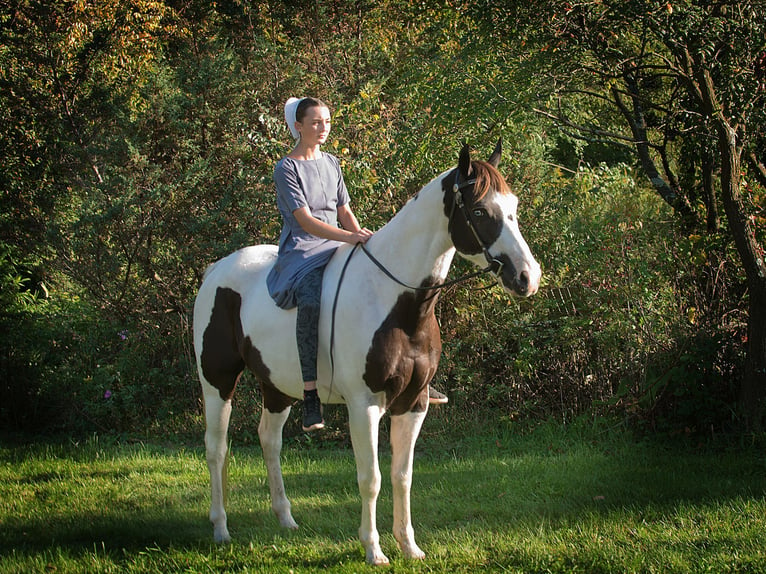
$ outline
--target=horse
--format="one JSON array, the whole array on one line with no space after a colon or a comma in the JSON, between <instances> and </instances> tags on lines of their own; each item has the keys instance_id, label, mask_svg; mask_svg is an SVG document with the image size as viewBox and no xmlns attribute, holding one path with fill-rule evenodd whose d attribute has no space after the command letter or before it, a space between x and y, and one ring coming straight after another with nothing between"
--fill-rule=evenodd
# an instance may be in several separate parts
<instances>
[{"instance_id":1,"label":"horse","mask_svg":"<svg viewBox=\"0 0 766 574\"><path fill-rule=\"evenodd\" d=\"M362 507L359 534L369 564L388 564L377 531L376 504L382 480L377 456L379 424L386 411L390 414L391 476L393 499L393 532L404 558L423 559L425 555L415 542L410 510L414 446L428 409L428 386L437 369L441 352L441 338L435 312L440 287L444 286L455 252L494 275L506 292L527 298L538 290L541 271L519 229L516 216L518 200L498 170L502 149L500 140L487 162L472 159L467 144L460 150L458 167L443 172L422 188L359 250L350 244L339 247L325 268L321 306L317 387L323 404L346 403ZM193 325L195 353L204 400L206 457L211 485L210 517L216 543L230 542L223 488L228 426L234 392L244 368L251 369L262 391L263 408L258 431L269 483L272 509L282 527L297 529L285 491L280 463L283 428L295 399L302 396L303 386L295 337L296 311L278 308L267 292L266 278L278 254L276 245L247 246L212 264L206 271L195 301Z\"/></svg>"}]
</instances>

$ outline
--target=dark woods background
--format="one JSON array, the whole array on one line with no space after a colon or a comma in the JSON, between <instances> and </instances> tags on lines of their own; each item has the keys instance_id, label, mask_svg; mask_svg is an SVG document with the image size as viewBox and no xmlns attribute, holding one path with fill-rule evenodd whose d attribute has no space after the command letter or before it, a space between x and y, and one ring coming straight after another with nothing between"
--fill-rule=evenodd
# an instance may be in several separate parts
<instances>
[{"instance_id":1,"label":"dark woods background","mask_svg":"<svg viewBox=\"0 0 766 574\"><path fill-rule=\"evenodd\" d=\"M500 135L506 144L502 170L519 196L522 230L544 269L544 286L533 300L510 300L499 291L450 288L438 304L446 351L435 384L452 399L442 410L456 426L483 420L606 417L643 431L700 436L760 428L766 373L766 274L764 270L766 25L756 2L543 2L500 8L494 2L316 1L83 0L54 2L11 0L0 7L0 426L5 431L85 433L108 431L143 436L202 433L201 407L191 342L190 311L205 266L241 246L277 240L280 224L270 179L274 163L292 144L281 114L289 95L317 95L332 104L334 127L327 149L340 157L358 217L370 228L380 227L421 186L454 163L462 140L487 155ZM234 429L243 438L255 437L259 391L247 376L239 388Z\"/></svg>"}]
</instances>

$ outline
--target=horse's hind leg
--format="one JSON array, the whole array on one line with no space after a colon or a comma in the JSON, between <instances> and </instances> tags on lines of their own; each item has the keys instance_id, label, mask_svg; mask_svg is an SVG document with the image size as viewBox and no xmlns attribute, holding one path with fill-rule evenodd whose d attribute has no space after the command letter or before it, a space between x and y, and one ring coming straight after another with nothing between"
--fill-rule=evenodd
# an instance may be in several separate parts
<instances>
[{"instance_id":1,"label":"horse's hind leg","mask_svg":"<svg viewBox=\"0 0 766 574\"><path fill-rule=\"evenodd\" d=\"M281 412L271 413L264 405L258 430L269 482L272 508L279 520L281 526L292 529L299 528L291 514L291 505L286 496L281 469L280 456L282 445L282 430L290 412L290 406L285 407Z\"/></svg>"},{"instance_id":2,"label":"horse's hind leg","mask_svg":"<svg viewBox=\"0 0 766 574\"><path fill-rule=\"evenodd\" d=\"M393 533L404 556L408 558L421 559L425 557L424 553L415 542L414 531L411 521L410 500L410 493L412 481L414 448L416 440L427 412L420 413L409 413L391 417L391 437L392 453L391 474L393 501Z\"/></svg>"},{"instance_id":3,"label":"horse's hind leg","mask_svg":"<svg viewBox=\"0 0 766 574\"><path fill-rule=\"evenodd\" d=\"M214 528L214 540L219 543L230 542L231 538L227 527L227 517L224 507L225 470L227 451L227 433L231 410L231 400L223 400L220 396L218 390L207 384L203 384L206 425L205 439L206 451L206 456L211 482L211 503L209 516Z\"/></svg>"}]
</instances>

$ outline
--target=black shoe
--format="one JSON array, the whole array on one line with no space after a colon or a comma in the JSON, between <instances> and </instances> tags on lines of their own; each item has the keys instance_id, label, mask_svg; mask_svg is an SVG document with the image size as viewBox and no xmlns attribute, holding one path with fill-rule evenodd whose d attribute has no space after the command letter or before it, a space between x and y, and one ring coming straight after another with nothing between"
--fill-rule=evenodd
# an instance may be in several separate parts
<instances>
[{"instance_id":1,"label":"black shoe","mask_svg":"<svg viewBox=\"0 0 766 574\"><path fill-rule=\"evenodd\" d=\"M447 396L434 389L433 387L429 386L429 404L446 404L449 400Z\"/></svg>"},{"instance_id":2,"label":"black shoe","mask_svg":"<svg viewBox=\"0 0 766 574\"><path fill-rule=\"evenodd\" d=\"M304 391L303 410L303 418L302 429L307 432L321 429L325 426L322 416L321 407L321 403L316 390L311 391Z\"/></svg>"}]
</instances>

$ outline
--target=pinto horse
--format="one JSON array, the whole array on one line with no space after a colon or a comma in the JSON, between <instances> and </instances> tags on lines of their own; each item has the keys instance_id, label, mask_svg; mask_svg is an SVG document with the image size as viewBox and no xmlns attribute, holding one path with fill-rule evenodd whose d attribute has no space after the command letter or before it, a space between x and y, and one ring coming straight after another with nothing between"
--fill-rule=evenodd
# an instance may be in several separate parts
<instances>
[{"instance_id":1,"label":"pinto horse","mask_svg":"<svg viewBox=\"0 0 766 574\"><path fill-rule=\"evenodd\" d=\"M516 214L518 201L497 169L502 149L500 141L488 162L471 160L468 145L461 150L458 167L441 174L424 187L359 250L349 244L339 247L324 271L317 384L322 403L346 403L362 504L360 538L370 564L385 564L389 560L381 550L376 523L376 503L382 481L377 457L379 422L386 411L390 413L391 475L393 494L393 532L404 557L420 559L425 556L416 543L409 510L414 447L428 408L428 385L436 371L441 353L441 338L434 312L440 287L444 285L455 252L494 273L505 290L526 297L537 292L541 271L519 229ZM206 457L211 480L210 518L216 542L230 542L224 505L223 478L232 397L244 367L250 368L261 386L264 407L258 429L269 480L272 508L283 527L297 528L285 491L280 464L282 430L295 398L302 397L303 387L295 338L296 311L277 308L267 292L266 277L278 254L276 245L247 246L215 263L207 270L194 307L194 345L204 398Z\"/></svg>"}]
</instances>

